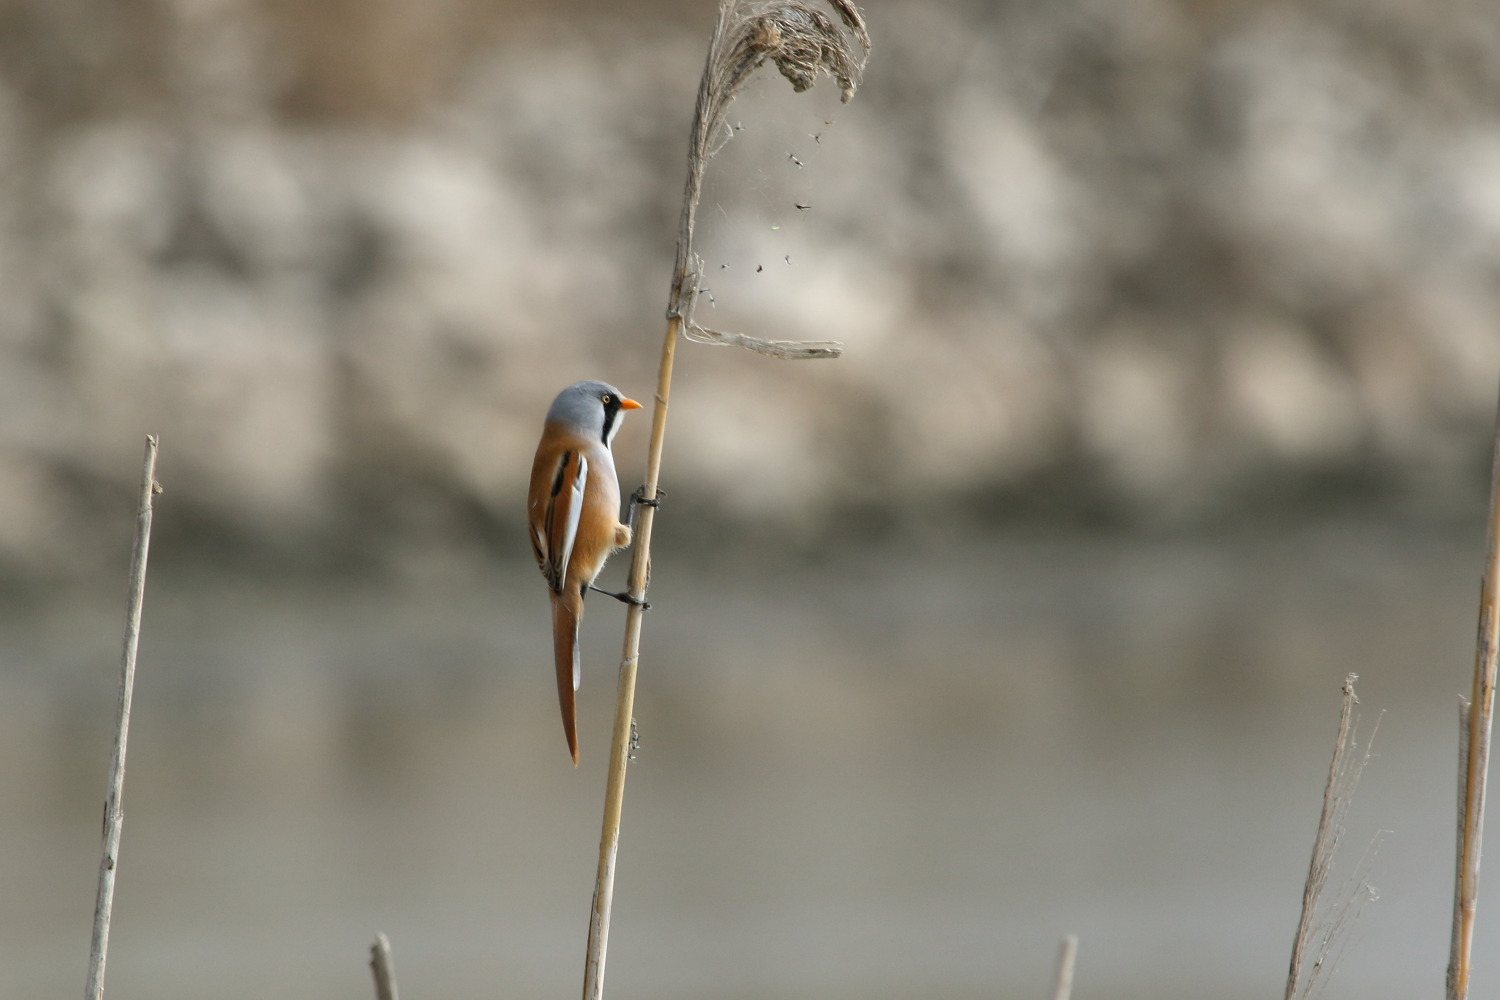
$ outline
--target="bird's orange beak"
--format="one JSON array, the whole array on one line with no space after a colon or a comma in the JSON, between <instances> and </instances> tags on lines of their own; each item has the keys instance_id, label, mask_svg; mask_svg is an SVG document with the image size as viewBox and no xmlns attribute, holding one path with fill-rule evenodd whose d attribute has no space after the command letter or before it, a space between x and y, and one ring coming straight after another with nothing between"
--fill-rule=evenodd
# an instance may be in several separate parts
<instances>
[{"instance_id":1,"label":"bird's orange beak","mask_svg":"<svg viewBox=\"0 0 1500 1000\"><path fill-rule=\"evenodd\" d=\"M620 400L620 408L624 410L630 410L642 408L642 404L632 399L622 396Z\"/></svg>"}]
</instances>

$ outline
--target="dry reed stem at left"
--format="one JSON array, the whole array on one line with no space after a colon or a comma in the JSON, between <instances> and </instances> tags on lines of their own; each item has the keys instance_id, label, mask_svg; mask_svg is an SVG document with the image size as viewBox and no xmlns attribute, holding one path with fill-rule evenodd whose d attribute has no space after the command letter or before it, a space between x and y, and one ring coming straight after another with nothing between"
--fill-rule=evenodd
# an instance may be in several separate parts
<instances>
[{"instance_id":1,"label":"dry reed stem at left","mask_svg":"<svg viewBox=\"0 0 1500 1000\"><path fill-rule=\"evenodd\" d=\"M109 771L102 832L103 846L99 874L85 1000L102 1000L115 882L123 821L122 798L128 734L132 702L154 499L161 489L155 478L158 438L150 434L146 439L129 580L115 732Z\"/></svg>"}]
</instances>

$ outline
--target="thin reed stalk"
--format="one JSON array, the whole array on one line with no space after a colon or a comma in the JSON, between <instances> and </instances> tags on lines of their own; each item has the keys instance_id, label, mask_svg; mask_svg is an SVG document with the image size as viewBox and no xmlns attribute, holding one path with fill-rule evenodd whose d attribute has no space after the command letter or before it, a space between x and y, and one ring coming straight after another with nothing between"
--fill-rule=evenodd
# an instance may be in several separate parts
<instances>
[{"instance_id":1,"label":"thin reed stalk","mask_svg":"<svg viewBox=\"0 0 1500 1000\"><path fill-rule=\"evenodd\" d=\"M1077 935L1069 934L1064 939L1060 947L1052 996L1052 1000L1070 1000L1071 996L1075 963L1079 939Z\"/></svg>"},{"instance_id":2,"label":"thin reed stalk","mask_svg":"<svg viewBox=\"0 0 1500 1000\"><path fill-rule=\"evenodd\" d=\"M1458 837L1451 950L1446 982L1447 1000L1467 1000L1472 969L1471 954L1477 904L1487 778L1497 666L1497 648L1500 644L1500 415L1497 415L1490 500L1486 567L1482 583L1475 659L1470 700L1461 709L1461 730L1462 773L1458 805Z\"/></svg>"},{"instance_id":3,"label":"thin reed stalk","mask_svg":"<svg viewBox=\"0 0 1500 1000\"><path fill-rule=\"evenodd\" d=\"M383 933L379 933L370 950L370 965L375 986L376 1000L399 1000L392 954L389 938Z\"/></svg>"},{"instance_id":4,"label":"thin reed stalk","mask_svg":"<svg viewBox=\"0 0 1500 1000\"><path fill-rule=\"evenodd\" d=\"M127 746L153 509L153 497L161 490L155 479L158 439L152 434L146 438L135 536L130 569L114 743L109 767L108 788L104 811L102 860L100 865L85 1000L102 1000L115 879L123 821L122 798Z\"/></svg>"},{"instance_id":5,"label":"thin reed stalk","mask_svg":"<svg viewBox=\"0 0 1500 1000\"><path fill-rule=\"evenodd\" d=\"M650 580L650 551L659 487L665 429L677 344L681 334L699 342L738 346L772 357L798 359L837 357L842 349L837 343L773 341L705 329L692 319L704 265L693 244L704 174L716 140L726 130L725 109L753 72L770 59L798 93L811 87L821 73L838 81L844 102L854 96L870 40L861 16L851 0L827 0L840 20L802 2L756 3L722 0L698 91L688 150L688 173L685 186L648 449L642 508L637 522L627 591L643 603ZM636 603L627 612L597 868L586 954L583 999L601 1000L626 773L629 758L644 604Z\"/></svg>"}]
</instances>

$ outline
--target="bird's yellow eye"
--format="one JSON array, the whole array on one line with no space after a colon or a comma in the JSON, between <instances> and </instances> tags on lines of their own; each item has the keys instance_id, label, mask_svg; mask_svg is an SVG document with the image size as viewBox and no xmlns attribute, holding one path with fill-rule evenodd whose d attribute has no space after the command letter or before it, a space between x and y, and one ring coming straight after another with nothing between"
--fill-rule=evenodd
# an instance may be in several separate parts
<instances>
[{"instance_id":1,"label":"bird's yellow eye","mask_svg":"<svg viewBox=\"0 0 1500 1000\"><path fill-rule=\"evenodd\" d=\"M606 405L609 405L612 401L612 396L609 394L605 394L601 396L601 402Z\"/></svg>"}]
</instances>

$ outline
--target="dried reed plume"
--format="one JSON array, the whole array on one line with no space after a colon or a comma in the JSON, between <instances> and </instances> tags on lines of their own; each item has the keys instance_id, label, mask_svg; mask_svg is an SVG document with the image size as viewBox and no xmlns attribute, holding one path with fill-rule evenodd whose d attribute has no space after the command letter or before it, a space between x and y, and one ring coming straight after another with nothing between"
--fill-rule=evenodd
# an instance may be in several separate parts
<instances>
[{"instance_id":1,"label":"dried reed plume","mask_svg":"<svg viewBox=\"0 0 1500 1000\"><path fill-rule=\"evenodd\" d=\"M707 162L731 132L724 116L729 105L753 73L769 59L798 93L810 88L821 73L837 80L844 103L854 97L871 41L858 9L846 0L828 0L841 18L843 29L822 11L800 3L722 3L697 97L688 155L688 168L677 241L676 262L667 316L680 321L688 339L703 343L738 346L761 354L784 359L836 358L843 349L837 342L770 341L743 334L706 329L692 318L705 265L694 249L696 219Z\"/></svg>"}]
</instances>

